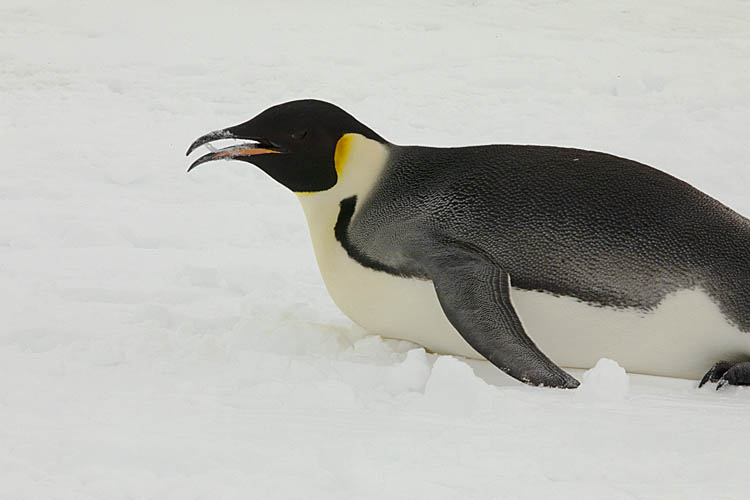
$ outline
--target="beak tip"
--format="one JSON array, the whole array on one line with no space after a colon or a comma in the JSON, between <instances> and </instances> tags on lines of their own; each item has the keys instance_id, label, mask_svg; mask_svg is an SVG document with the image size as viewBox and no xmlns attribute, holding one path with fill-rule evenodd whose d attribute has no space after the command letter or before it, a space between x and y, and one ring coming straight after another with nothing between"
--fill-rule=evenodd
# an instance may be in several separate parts
<instances>
[{"instance_id":1,"label":"beak tip","mask_svg":"<svg viewBox=\"0 0 750 500\"><path fill-rule=\"evenodd\" d=\"M199 142L198 141L194 141L188 148L185 154L185 156L189 156L195 149L201 145L197 143Z\"/></svg>"},{"instance_id":2,"label":"beak tip","mask_svg":"<svg viewBox=\"0 0 750 500\"><path fill-rule=\"evenodd\" d=\"M200 158L194 162L188 167L186 172L189 173L199 165L204 162L203 159L204 158Z\"/></svg>"},{"instance_id":3,"label":"beak tip","mask_svg":"<svg viewBox=\"0 0 750 500\"><path fill-rule=\"evenodd\" d=\"M214 148L209 148L211 152L202 156L197 159L187 168L188 173L201 164L221 158L227 160L235 159L237 156L234 152L239 153L246 152L247 145L238 145L217 150ZM187 157L198 148L215 140L222 139L234 139L239 138L233 130L234 126L227 129L217 130L204 135L195 140L189 147L186 152ZM258 148L257 151L266 151Z\"/></svg>"},{"instance_id":4,"label":"beak tip","mask_svg":"<svg viewBox=\"0 0 750 500\"><path fill-rule=\"evenodd\" d=\"M186 156L188 156L196 149L201 146L214 140L228 138L234 138L233 134L227 129L220 129L222 130L217 130L204 135L195 140L189 147L186 152Z\"/></svg>"}]
</instances>

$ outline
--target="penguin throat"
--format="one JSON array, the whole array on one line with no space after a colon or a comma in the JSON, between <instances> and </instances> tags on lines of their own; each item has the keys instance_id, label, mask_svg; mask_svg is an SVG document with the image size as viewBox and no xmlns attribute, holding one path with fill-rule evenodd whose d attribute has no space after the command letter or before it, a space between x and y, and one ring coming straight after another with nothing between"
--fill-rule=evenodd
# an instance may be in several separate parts
<instances>
[{"instance_id":1,"label":"penguin throat","mask_svg":"<svg viewBox=\"0 0 750 500\"><path fill-rule=\"evenodd\" d=\"M338 140L334 151L334 164L337 175L337 183L328 190L311 193L296 193L303 204L310 199L315 199L322 202L338 204L342 199L357 195L361 201L365 199L381 177L388 161L389 149L387 145L355 133L346 133Z\"/></svg>"}]
</instances>

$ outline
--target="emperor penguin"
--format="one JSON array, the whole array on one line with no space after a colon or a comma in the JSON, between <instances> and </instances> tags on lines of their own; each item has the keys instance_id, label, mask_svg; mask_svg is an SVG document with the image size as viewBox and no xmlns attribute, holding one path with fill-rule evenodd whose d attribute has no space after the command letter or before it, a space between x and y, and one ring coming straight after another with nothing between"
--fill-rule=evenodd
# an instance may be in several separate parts
<instances>
[{"instance_id":1,"label":"emperor penguin","mask_svg":"<svg viewBox=\"0 0 750 500\"><path fill-rule=\"evenodd\" d=\"M317 262L331 298L345 314L368 331L387 337L413 341L431 351L488 360L502 371L529 385L574 389L579 382L560 367L589 368L601 357L613 358L629 372L695 379L722 385L750 385L750 221L689 184L642 163L599 152L552 146L496 145L442 148L394 145L336 105L317 100L296 100L271 107L246 122L200 136L186 152L223 138L246 141L205 154L192 163L188 170L215 160L237 160L253 164L298 195L308 223Z\"/></svg>"}]
</instances>

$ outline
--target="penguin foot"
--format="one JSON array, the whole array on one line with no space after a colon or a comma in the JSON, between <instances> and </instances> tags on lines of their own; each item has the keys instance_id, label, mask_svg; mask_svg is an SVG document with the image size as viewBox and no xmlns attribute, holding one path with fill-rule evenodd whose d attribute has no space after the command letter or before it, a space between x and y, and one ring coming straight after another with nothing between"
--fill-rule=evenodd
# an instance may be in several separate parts
<instances>
[{"instance_id":1,"label":"penguin foot","mask_svg":"<svg viewBox=\"0 0 750 500\"><path fill-rule=\"evenodd\" d=\"M717 382L716 391L727 385L750 385L750 362L733 363L726 361L719 361L706 373L699 384L699 388L703 386L706 382Z\"/></svg>"},{"instance_id":2,"label":"penguin foot","mask_svg":"<svg viewBox=\"0 0 750 500\"><path fill-rule=\"evenodd\" d=\"M733 366L733 363L726 361L722 360L714 364L712 368L708 370L701 380L698 387L700 388L708 382L714 383L719 381L723 375L727 372L727 370Z\"/></svg>"}]
</instances>

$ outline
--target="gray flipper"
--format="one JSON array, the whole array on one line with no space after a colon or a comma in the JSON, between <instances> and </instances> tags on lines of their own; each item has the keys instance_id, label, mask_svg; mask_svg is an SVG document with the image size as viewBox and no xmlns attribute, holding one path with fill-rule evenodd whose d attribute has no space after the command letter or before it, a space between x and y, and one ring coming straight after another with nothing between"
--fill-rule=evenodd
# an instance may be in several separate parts
<instances>
[{"instance_id":1,"label":"gray flipper","mask_svg":"<svg viewBox=\"0 0 750 500\"><path fill-rule=\"evenodd\" d=\"M527 384L561 388L574 388L579 385L578 381L564 371L543 354L526 334L510 299L510 278L508 273L493 263L489 257L471 249L462 249L437 258L433 257L429 266L433 282L442 308L450 322L474 349L507 374Z\"/></svg>"}]
</instances>

